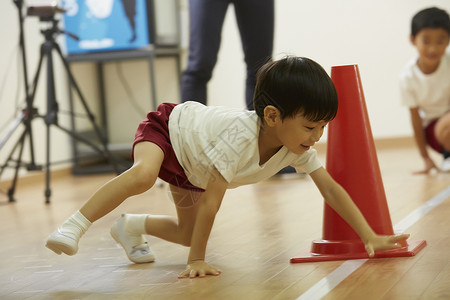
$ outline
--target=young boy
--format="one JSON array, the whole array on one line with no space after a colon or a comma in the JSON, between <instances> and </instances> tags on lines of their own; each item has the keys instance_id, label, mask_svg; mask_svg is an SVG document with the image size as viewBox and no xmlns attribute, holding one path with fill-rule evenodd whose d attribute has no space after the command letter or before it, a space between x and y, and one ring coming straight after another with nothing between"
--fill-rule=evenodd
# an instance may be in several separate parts
<instances>
[{"instance_id":1,"label":"young boy","mask_svg":"<svg viewBox=\"0 0 450 300\"><path fill-rule=\"evenodd\" d=\"M412 19L410 41L417 48L418 57L409 62L401 74L400 82L402 101L410 110L411 120L416 142L426 167L421 171L415 172L419 174L427 174L430 170L438 168L430 157L426 145L430 147L443 155L443 160L440 170L450 172L450 53L446 53L446 49L449 44L450 28L449 14L445 11L434 7L419 11Z\"/></svg>"},{"instance_id":2,"label":"young boy","mask_svg":"<svg viewBox=\"0 0 450 300\"><path fill-rule=\"evenodd\" d=\"M257 182L271 177L284 167L291 165L298 170L309 174L326 200L356 231L364 242L369 255L373 257L374 251L400 247L397 243L408 238L407 234L388 236L377 235L370 227L345 190L335 182L318 161L315 150L311 148L320 138L327 123L336 116L338 104L336 90L331 80L323 68L310 59L297 57L287 58L265 64L258 73L254 102L255 111L244 111L221 107L208 107L196 102L188 102L178 105L165 103L159 106L157 112L150 112L137 131L133 149L134 164L130 169L104 185L71 217L57 230L49 236L46 246L58 254L74 255L78 249L78 241L92 223L110 212L127 198L145 191L151 188L158 176L169 183L176 208L178 219L166 216L144 215L123 215L112 225L111 232L114 239L123 246L129 259L136 263L152 262L154 257L143 236L147 234L190 247L186 270L178 276L201 277L208 275L218 275L221 271L205 262L206 247L216 214L220 207L226 189Z\"/></svg>"}]
</instances>

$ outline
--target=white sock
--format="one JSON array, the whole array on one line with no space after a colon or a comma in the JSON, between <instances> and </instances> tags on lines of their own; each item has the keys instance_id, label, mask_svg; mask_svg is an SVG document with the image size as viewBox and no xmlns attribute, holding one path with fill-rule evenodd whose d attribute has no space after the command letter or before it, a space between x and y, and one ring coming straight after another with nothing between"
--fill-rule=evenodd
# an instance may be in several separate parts
<instances>
[{"instance_id":1,"label":"white sock","mask_svg":"<svg viewBox=\"0 0 450 300\"><path fill-rule=\"evenodd\" d=\"M126 214L126 230L134 235L138 235L147 234L146 229L145 223L146 223L147 214Z\"/></svg>"},{"instance_id":2,"label":"white sock","mask_svg":"<svg viewBox=\"0 0 450 300\"><path fill-rule=\"evenodd\" d=\"M78 211L74 214L64 222L60 228L59 227L60 232L70 236L77 240L84 234L91 225L92 223L79 211Z\"/></svg>"}]
</instances>

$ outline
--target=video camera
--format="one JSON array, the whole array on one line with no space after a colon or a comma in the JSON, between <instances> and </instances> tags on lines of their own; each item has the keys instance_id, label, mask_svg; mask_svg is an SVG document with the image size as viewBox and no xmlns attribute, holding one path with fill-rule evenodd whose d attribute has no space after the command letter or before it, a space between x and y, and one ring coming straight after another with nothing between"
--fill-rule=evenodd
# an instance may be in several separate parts
<instances>
[{"instance_id":1,"label":"video camera","mask_svg":"<svg viewBox=\"0 0 450 300\"><path fill-rule=\"evenodd\" d=\"M52 20L54 16L58 13L63 13L67 11L57 6L57 2L52 2L51 4L45 5L33 5L27 6L27 16L35 16L39 17L41 21L48 21Z\"/></svg>"}]
</instances>

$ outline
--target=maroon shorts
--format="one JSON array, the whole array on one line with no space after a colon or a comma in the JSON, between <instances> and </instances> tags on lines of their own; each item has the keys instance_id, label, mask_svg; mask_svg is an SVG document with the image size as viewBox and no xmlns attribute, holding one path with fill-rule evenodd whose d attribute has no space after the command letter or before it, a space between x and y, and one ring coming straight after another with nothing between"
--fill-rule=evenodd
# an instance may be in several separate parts
<instances>
[{"instance_id":1,"label":"maroon shorts","mask_svg":"<svg viewBox=\"0 0 450 300\"><path fill-rule=\"evenodd\" d=\"M203 192L204 190L191 184L188 179L182 167L179 163L171 144L168 125L169 117L173 109L178 104L167 103L163 103L157 107L157 111L152 111L147 114L147 118L140 123L136 132L132 152L132 157L134 161L134 148L137 143L145 141L154 143L160 147L164 153L164 159L162 163L158 177L172 185L189 190Z\"/></svg>"},{"instance_id":2,"label":"maroon shorts","mask_svg":"<svg viewBox=\"0 0 450 300\"><path fill-rule=\"evenodd\" d=\"M435 120L430 123L430 124L425 127L425 133L427 142L430 146L432 148L436 151L440 153L444 152L442 147L439 143L436 138L434 129L438 120L438 119Z\"/></svg>"}]
</instances>

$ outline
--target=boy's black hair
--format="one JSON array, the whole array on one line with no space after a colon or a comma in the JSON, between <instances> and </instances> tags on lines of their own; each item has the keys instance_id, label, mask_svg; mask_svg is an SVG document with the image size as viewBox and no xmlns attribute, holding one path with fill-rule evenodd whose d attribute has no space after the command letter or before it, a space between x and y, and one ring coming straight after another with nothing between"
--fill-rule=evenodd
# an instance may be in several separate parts
<instances>
[{"instance_id":1,"label":"boy's black hair","mask_svg":"<svg viewBox=\"0 0 450 300\"><path fill-rule=\"evenodd\" d=\"M328 121L332 120L336 116L338 105L338 99L336 90L332 81L324 69L318 64L309 58L289 56L281 60L269 62L258 70L254 99L254 107L257 114L263 121L264 117L264 110L266 106L271 105L275 107L280 111L282 120L289 117L295 117L298 113L302 113L304 117L310 121L315 122L323 120Z\"/></svg>"},{"instance_id":2,"label":"boy's black hair","mask_svg":"<svg viewBox=\"0 0 450 300\"><path fill-rule=\"evenodd\" d=\"M450 36L450 21L449 14L444 10L440 9L436 7L432 7L420 11L412 18L411 27L411 34L414 38L422 29L431 28L437 29L439 28L444 29Z\"/></svg>"}]
</instances>

